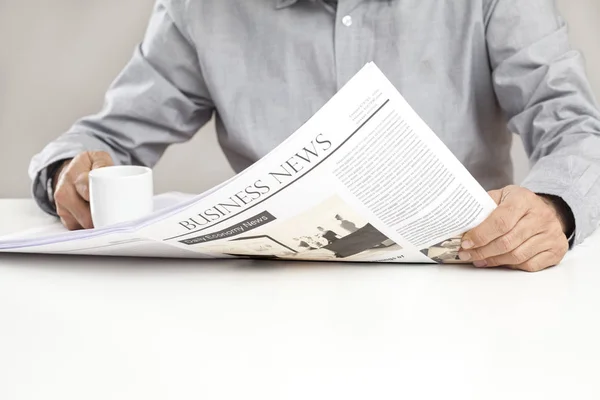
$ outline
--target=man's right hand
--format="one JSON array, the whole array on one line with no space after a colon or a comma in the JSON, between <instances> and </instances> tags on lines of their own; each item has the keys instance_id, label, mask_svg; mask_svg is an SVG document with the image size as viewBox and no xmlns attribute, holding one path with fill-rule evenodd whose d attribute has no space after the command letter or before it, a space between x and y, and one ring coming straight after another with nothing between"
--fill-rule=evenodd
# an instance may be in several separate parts
<instances>
[{"instance_id":1,"label":"man's right hand","mask_svg":"<svg viewBox=\"0 0 600 400\"><path fill-rule=\"evenodd\" d=\"M95 169L114 165L112 158L107 152L86 152L82 153L70 160L66 160L61 166L56 173L53 180L54 184L54 199L57 213L61 220L64 226L70 230L85 229L89 229L93 228L89 202L89 172Z\"/></svg>"}]
</instances>

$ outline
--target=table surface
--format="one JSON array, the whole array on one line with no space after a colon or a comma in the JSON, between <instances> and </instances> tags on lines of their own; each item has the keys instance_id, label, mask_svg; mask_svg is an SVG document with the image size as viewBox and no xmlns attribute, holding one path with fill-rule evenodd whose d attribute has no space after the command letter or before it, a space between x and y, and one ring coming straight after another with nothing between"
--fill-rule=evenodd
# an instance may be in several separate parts
<instances>
[{"instance_id":1,"label":"table surface","mask_svg":"<svg viewBox=\"0 0 600 400\"><path fill-rule=\"evenodd\" d=\"M500 269L475 269L467 266L342 264L250 261L214 261L15 255L0 254L0 399L103 399L457 399L600 399L600 270L597 255L600 233L569 254L562 265L536 274ZM54 222L27 200L0 200L0 234Z\"/></svg>"}]
</instances>

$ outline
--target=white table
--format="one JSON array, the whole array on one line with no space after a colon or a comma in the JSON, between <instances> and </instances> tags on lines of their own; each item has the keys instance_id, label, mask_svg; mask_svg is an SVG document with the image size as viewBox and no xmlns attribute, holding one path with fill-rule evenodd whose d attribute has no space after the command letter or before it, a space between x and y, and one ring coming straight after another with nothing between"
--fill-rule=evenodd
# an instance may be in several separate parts
<instances>
[{"instance_id":1,"label":"white table","mask_svg":"<svg viewBox=\"0 0 600 400\"><path fill-rule=\"evenodd\" d=\"M45 399L76 400L107 399L431 399L600 399L600 266L598 260L599 234L570 254L561 266L536 274L505 270L480 270L463 266L365 265L270 262L214 262L50 256L0 255L0 400ZM0 200L0 233L52 222L27 201Z\"/></svg>"}]
</instances>

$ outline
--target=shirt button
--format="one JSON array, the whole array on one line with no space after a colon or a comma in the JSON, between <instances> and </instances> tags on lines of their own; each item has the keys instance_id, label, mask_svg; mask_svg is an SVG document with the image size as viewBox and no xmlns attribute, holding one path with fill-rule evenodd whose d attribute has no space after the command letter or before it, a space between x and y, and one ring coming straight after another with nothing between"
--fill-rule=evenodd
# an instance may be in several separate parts
<instances>
[{"instance_id":1,"label":"shirt button","mask_svg":"<svg viewBox=\"0 0 600 400\"><path fill-rule=\"evenodd\" d=\"M348 15L347 15L342 18L342 22L346 27L350 27L351 26L353 21L352 22L352 17Z\"/></svg>"}]
</instances>

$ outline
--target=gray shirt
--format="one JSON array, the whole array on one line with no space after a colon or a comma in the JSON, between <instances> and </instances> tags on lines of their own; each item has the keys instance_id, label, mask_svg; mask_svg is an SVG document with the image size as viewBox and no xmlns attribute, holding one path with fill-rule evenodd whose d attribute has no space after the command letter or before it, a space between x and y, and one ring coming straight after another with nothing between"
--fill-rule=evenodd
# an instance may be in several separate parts
<instances>
[{"instance_id":1,"label":"gray shirt","mask_svg":"<svg viewBox=\"0 0 600 400\"><path fill-rule=\"evenodd\" d=\"M568 44L567 30L552 0L338 0L337 9L319 0L158 0L144 40L108 92L103 111L83 119L33 158L30 169L34 195L41 207L51 213L52 207L46 195L47 166L87 150L107 150L117 163L154 166L168 145L189 140L214 114L219 141L234 170L240 171L265 155L301 125L366 63L373 60L414 108L486 190L510 185L513 176L510 155L511 131L520 134L533 167L523 185L535 192L559 196L571 207L576 221L576 244L594 231L600 219L600 115L584 71L582 56Z\"/></svg>"}]
</instances>

